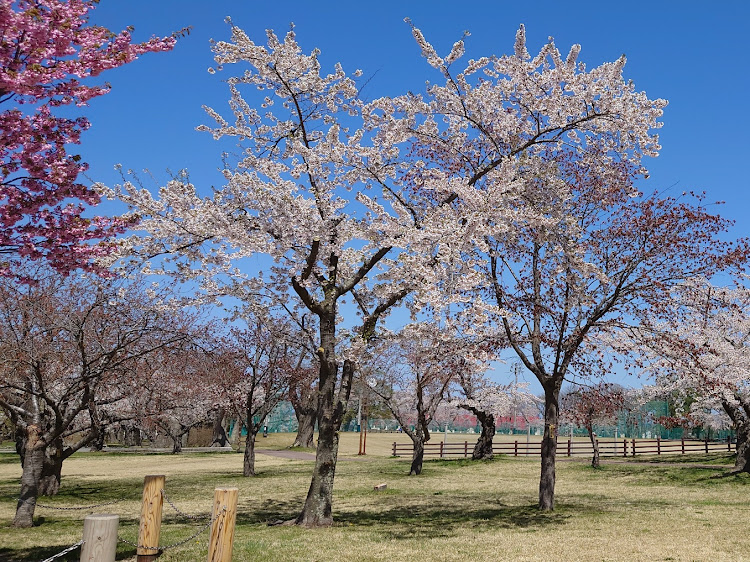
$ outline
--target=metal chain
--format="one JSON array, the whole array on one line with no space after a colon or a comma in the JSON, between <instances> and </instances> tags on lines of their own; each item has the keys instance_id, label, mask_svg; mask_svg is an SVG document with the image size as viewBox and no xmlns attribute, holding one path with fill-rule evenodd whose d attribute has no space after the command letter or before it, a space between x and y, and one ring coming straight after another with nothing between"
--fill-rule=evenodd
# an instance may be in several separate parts
<instances>
[{"instance_id":1,"label":"metal chain","mask_svg":"<svg viewBox=\"0 0 750 562\"><path fill-rule=\"evenodd\" d=\"M123 500L120 499L108 502L86 506L76 507L65 507L40 504L35 501L28 500L24 500L18 497L15 501L32 505L34 505L41 508L58 510L67 511L86 510L116 504Z\"/></svg>"},{"instance_id":2,"label":"metal chain","mask_svg":"<svg viewBox=\"0 0 750 562\"><path fill-rule=\"evenodd\" d=\"M185 539L178 542L163 546L154 547L141 545L123 538L118 538L119 541L140 549L156 551L164 551L181 546L187 543L197 537L204 532L222 515L226 512L226 507L223 507L222 510L213 517L195 533Z\"/></svg>"},{"instance_id":3,"label":"metal chain","mask_svg":"<svg viewBox=\"0 0 750 562\"><path fill-rule=\"evenodd\" d=\"M161 490L162 495L164 499L172 508L175 512L181 516L191 520L196 520L210 518L211 514L210 513L203 515L191 515L184 512L179 509L170 499L167 495L165 490Z\"/></svg>"},{"instance_id":4,"label":"metal chain","mask_svg":"<svg viewBox=\"0 0 750 562\"><path fill-rule=\"evenodd\" d=\"M69 547L61 552L46 559L41 562L51 562L56 559L61 557L76 549L84 544L83 539L77 543Z\"/></svg>"}]
</instances>

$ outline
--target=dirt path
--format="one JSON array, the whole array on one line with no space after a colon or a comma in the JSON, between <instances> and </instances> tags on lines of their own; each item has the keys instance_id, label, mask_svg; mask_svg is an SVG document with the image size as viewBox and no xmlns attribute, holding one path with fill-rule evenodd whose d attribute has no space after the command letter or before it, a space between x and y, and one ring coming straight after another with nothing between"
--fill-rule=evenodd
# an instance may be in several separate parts
<instances>
[{"instance_id":1,"label":"dirt path","mask_svg":"<svg viewBox=\"0 0 750 562\"><path fill-rule=\"evenodd\" d=\"M315 455L316 454L302 451L286 450L266 450L256 449L256 453L279 458L283 458L293 460L315 460ZM338 457L338 461L366 461L373 460L372 456L369 458L367 457L364 456L360 457Z\"/></svg>"}]
</instances>

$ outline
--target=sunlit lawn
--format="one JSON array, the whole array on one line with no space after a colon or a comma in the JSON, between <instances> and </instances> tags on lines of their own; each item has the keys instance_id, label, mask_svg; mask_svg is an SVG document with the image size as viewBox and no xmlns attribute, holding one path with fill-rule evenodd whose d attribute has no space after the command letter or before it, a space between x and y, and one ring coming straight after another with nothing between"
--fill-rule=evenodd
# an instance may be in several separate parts
<instances>
[{"instance_id":1,"label":"sunlit lawn","mask_svg":"<svg viewBox=\"0 0 750 562\"><path fill-rule=\"evenodd\" d=\"M284 526L267 526L268 521L290 519L298 513L308 487L312 462L258 455L259 477L248 479L241 477L242 456L234 453L184 454L180 455L80 454L66 461L61 495L39 500L48 505L77 506L119 500L117 504L93 510L120 514L120 538L136 541L142 481L145 474L167 474L167 494L184 513L200 514L210 512L214 486L239 486L239 510L233 560L317 560L324 561L377 560L750 560L750 535L747 530L750 505L747 500L749 477L714 478L721 467L704 469L682 464L611 464L594 471L583 460L558 462L557 511L546 515L535 510L539 461L504 457L490 462L428 461L421 477L407 477L408 459L388 459L394 434L369 434L366 460L341 460L338 465L334 506L335 524L333 528L310 530ZM25 530L11 528L20 471L16 455L1 454L0 469L0 560L41 560L80 540L85 512L37 509L38 526ZM184 519L165 505L161 544L166 545L190 536L201 524ZM205 560L207 552L207 532L185 545L165 552L160 561ZM341 457L357 457L358 435L342 434ZM272 435L258 446L280 449L291 443L291 435ZM135 549L121 542L117 559L135 560ZM373 485L387 483L385 492L373 492ZM79 550L66 559L78 561ZM703 455L691 459L703 463Z\"/></svg>"}]
</instances>

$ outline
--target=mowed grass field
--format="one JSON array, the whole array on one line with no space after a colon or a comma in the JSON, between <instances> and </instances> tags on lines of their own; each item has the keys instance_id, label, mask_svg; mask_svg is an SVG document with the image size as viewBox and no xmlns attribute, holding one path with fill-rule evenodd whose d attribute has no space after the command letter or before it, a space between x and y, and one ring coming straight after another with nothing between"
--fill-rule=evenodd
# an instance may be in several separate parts
<instances>
[{"instance_id":1,"label":"mowed grass field","mask_svg":"<svg viewBox=\"0 0 750 562\"><path fill-rule=\"evenodd\" d=\"M184 513L207 514L211 509L214 486L237 486L240 491L233 561L304 561L497 560L606 561L629 560L727 561L750 560L750 478L746 475L723 478L714 477L731 459L714 454L710 460L717 468L696 467L685 461L706 462L706 456L661 458L662 463L611 463L595 471L583 460L559 460L556 511L542 514L536 510L539 459L503 457L487 462L429 460L419 477L408 477L409 460L389 458L394 437L403 442L404 436L368 434L367 457L356 459L358 434L343 433L334 496L335 525L327 530L267 525L269 521L296 517L307 493L313 462L257 454L258 477L242 478L242 455L234 453L137 454L129 453L80 453L65 462L60 496L40 499L41 504L70 507L120 500L115 504L89 511L120 514L119 537L136 542L143 477L148 474L166 474L167 495ZM0 561L41 560L80 540L86 511L61 511L38 507L35 516L39 524L30 530L11 527L21 468L14 453L0 455ZM200 528L202 523L188 520L165 505L160 544L167 545L187 538ZM160 561L206 560L208 536L204 533L182 546L164 551ZM273 434L267 439L259 439L258 447L281 450L293 441L290 434ZM120 542L117 560L135 560L135 548ZM79 550L59 560L79 560ZM373 485L387 483L386 491L374 492Z\"/></svg>"}]
</instances>

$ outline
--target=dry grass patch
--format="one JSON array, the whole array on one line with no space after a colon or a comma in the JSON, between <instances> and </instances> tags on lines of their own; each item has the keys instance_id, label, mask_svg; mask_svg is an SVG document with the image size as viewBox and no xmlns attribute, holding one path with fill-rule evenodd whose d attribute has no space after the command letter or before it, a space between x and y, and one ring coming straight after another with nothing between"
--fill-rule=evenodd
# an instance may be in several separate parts
<instances>
[{"instance_id":1,"label":"dry grass patch","mask_svg":"<svg viewBox=\"0 0 750 562\"><path fill-rule=\"evenodd\" d=\"M241 455L227 453L173 455L77 455L67 461L61 495L46 502L77 506L95 500L123 499L106 510L121 514L120 537L135 540L143 475L157 473L167 474L167 493L181 510L194 514L209 512L214 486L235 485L241 489L234 561L318 560L322 561L481 560L745 560L750 559L750 538L746 532L749 509L746 499L750 481L747 477L711 478L717 470L668 465L612 464L595 471L582 462L559 462L556 512L545 514L535 510L539 469L538 460L501 458L491 462L427 461L421 477L407 477L408 460L387 458L394 434L368 435L368 461L339 461L334 508L336 523L333 528L313 530L266 525L271 520L292 518L298 513L307 491L312 463L258 455L259 476L251 479L241 478ZM85 513L38 510L43 524L27 531L9 528L15 505L6 499L0 505L0 560L40 560L79 540ZM161 544L173 543L190 535L199 526L166 508ZM165 551L160 561L205 560L208 540L205 533L181 548ZM5 499L17 493L19 467L0 461L0 491ZM357 455L357 434L342 434L341 455ZM118 559L134 560L134 549L121 543ZM283 448L282 439L270 437L260 444ZM385 492L374 492L371 487L382 482L388 483Z\"/></svg>"}]
</instances>

